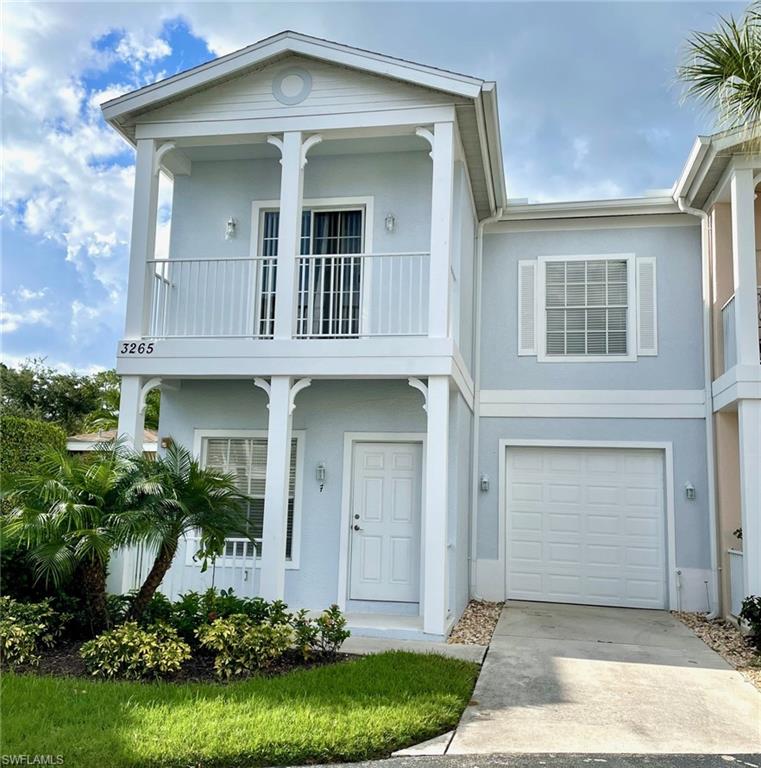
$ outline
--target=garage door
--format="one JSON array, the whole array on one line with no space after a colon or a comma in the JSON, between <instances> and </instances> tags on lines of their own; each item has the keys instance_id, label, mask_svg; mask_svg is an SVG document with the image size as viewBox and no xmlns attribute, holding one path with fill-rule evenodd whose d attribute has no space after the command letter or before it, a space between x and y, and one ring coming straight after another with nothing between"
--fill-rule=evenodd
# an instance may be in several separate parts
<instances>
[{"instance_id":1,"label":"garage door","mask_svg":"<svg viewBox=\"0 0 761 768\"><path fill-rule=\"evenodd\" d=\"M666 605L666 539L663 453L659 450L522 447L509 447L507 451L507 590L509 599L515 599L663 609Z\"/></svg>"}]
</instances>

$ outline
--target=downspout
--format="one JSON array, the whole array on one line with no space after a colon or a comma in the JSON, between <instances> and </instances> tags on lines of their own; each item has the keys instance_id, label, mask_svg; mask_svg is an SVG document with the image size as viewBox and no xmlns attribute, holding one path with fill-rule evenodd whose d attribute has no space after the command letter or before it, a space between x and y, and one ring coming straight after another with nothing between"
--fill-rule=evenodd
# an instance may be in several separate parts
<instances>
[{"instance_id":1,"label":"downspout","mask_svg":"<svg viewBox=\"0 0 761 768\"><path fill-rule=\"evenodd\" d=\"M501 217L505 208L499 207L494 215L479 221L476 236L476 254L474 292L473 359L473 378L474 388L473 411L471 486L472 484L471 515L469 530L469 598L473 593L473 587L476 583L477 539L477 525L479 490L479 452L480 408L481 310L483 249L483 234L485 225L498 221Z\"/></svg>"},{"instance_id":2,"label":"downspout","mask_svg":"<svg viewBox=\"0 0 761 768\"><path fill-rule=\"evenodd\" d=\"M688 206L684 197L678 197L677 203L681 212L696 216L701 220L701 243L703 302L703 330L706 444L708 467L708 498L710 525L710 539L713 601L715 605L709 605L709 620L721 616L721 591L719 581L718 538L717 523L715 441L713 416L711 344L711 304L709 246L711 231L711 225L708 213L700 209Z\"/></svg>"}]
</instances>

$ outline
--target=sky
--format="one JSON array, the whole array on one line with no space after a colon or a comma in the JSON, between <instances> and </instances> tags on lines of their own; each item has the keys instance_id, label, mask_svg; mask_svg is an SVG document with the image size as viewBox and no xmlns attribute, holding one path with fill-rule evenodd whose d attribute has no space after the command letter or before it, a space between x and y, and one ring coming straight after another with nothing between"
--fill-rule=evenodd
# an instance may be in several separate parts
<instances>
[{"instance_id":1,"label":"sky","mask_svg":"<svg viewBox=\"0 0 761 768\"><path fill-rule=\"evenodd\" d=\"M0 353L5 363L16 364L28 357L45 357L49 365L86 372L113 367L117 342L123 329L135 154L127 143L102 121L99 103L287 29L497 81L508 196L537 202L630 196L671 187L697 134L714 131L713 117L701 106L684 102L674 71L684 55L684 42L691 31L713 29L719 14L742 13L743 4L710 2L484 3L344 2L340 3L162 2L37 3L5 1L2 5L2 241ZM162 181L157 252L167 249L171 204L171 184Z\"/></svg>"}]
</instances>

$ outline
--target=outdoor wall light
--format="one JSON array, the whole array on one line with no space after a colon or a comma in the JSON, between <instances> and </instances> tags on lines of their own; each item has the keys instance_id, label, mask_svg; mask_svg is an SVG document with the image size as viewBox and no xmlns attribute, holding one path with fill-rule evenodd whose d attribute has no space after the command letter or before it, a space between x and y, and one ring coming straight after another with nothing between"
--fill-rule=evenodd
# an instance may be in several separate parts
<instances>
[{"instance_id":1,"label":"outdoor wall light","mask_svg":"<svg viewBox=\"0 0 761 768\"><path fill-rule=\"evenodd\" d=\"M481 474L480 479L480 490L483 492L488 492L490 483L489 477L485 474Z\"/></svg>"},{"instance_id":2,"label":"outdoor wall light","mask_svg":"<svg viewBox=\"0 0 761 768\"><path fill-rule=\"evenodd\" d=\"M696 497L696 492L695 488L693 484L689 482L686 482L684 487L686 499L690 501L694 501Z\"/></svg>"},{"instance_id":3,"label":"outdoor wall light","mask_svg":"<svg viewBox=\"0 0 761 768\"><path fill-rule=\"evenodd\" d=\"M320 488L319 489L321 493L323 491L326 478L326 468L325 463L321 462L316 466L315 477L316 475L316 480L319 484Z\"/></svg>"},{"instance_id":4,"label":"outdoor wall light","mask_svg":"<svg viewBox=\"0 0 761 768\"><path fill-rule=\"evenodd\" d=\"M226 222L225 235L225 239L229 240L235 237L236 229L237 225L237 221L234 217L230 217Z\"/></svg>"},{"instance_id":5,"label":"outdoor wall light","mask_svg":"<svg viewBox=\"0 0 761 768\"><path fill-rule=\"evenodd\" d=\"M393 213L388 213L385 218L384 223L386 231L390 233L394 233L396 226L396 219Z\"/></svg>"}]
</instances>

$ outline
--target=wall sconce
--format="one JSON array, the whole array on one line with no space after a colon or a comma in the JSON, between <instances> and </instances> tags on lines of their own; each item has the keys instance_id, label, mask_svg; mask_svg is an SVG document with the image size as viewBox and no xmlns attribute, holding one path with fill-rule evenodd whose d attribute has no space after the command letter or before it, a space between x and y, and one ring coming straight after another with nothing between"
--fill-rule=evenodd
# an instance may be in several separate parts
<instances>
[{"instance_id":1,"label":"wall sconce","mask_svg":"<svg viewBox=\"0 0 761 768\"><path fill-rule=\"evenodd\" d=\"M324 488L326 477L326 467L324 463L320 462L317 466L315 472L316 480L319 484L319 489L321 493Z\"/></svg>"},{"instance_id":2,"label":"wall sconce","mask_svg":"<svg viewBox=\"0 0 761 768\"><path fill-rule=\"evenodd\" d=\"M481 474L480 479L480 490L483 492L488 492L490 484L489 476L485 474Z\"/></svg>"},{"instance_id":3,"label":"wall sconce","mask_svg":"<svg viewBox=\"0 0 761 768\"><path fill-rule=\"evenodd\" d=\"M229 240L235 237L236 229L237 225L237 221L234 217L230 217L226 222L225 235L225 239Z\"/></svg>"},{"instance_id":4,"label":"wall sconce","mask_svg":"<svg viewBox=\"0 0 761 768\"><path fill-rule=\"evenodd\" d=\"M385 218L384 223L385 228L387 232L392 233L395 231L396 225L396 218L392 213L388 213Z\"/></svg>"},{"instance_id":5,"label":"wall sconce","mask_svg":"<svg viewBox=\"0 0 761 768\"><path fill-rule=\"evenodd\" d=\"M174 441L173 441L172 437L167 436L160 438L160 445L162 449L168 449L174 445Z\"/></svg>"},{"instance_id":6,"label":"wall sconce","mask_svg":"<svg viewBox=\"0 0 761 768\"><path fill-rule=\"evenodd\" d=\"M688 501L694 501L696 497L696 491L694 485L690 482L686 482L684 488L685 496Z\"/></svg>"}]
</instances>

